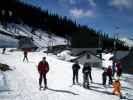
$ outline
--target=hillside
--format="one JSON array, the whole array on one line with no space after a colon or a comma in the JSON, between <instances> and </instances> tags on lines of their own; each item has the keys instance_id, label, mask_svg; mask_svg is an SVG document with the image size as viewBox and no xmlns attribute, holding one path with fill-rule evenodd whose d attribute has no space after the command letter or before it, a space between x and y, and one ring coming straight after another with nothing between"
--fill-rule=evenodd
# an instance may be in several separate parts
<instances>
[{"instance_id":1,"label":"hillside","mask_svg":"<svg viewBox=\"0 0 133 100\"><path fill-rule=\"evenodd\" d=\"M61 16L56 14L54 14L49 11L39 8L39 7L26 4L23 2L19 0L10 0L10 2L7 0L3 0L5 1L0 1L0 20L2 25L6 28L8 25L8 23L13 23L25 25L32 27L31 32L32 33L37 30L40 29L50 34L50 33L54 33L55 35L64 37L70 41L72 41L72 45L73 49L75 46L77 49L77 45L80 42L79 48L83 47L83 43L85 48L90 46L86 43L94 44L94 46L93 45L90 47L93 47L99 45L98 42L100 38L102 45L102 49L111 48L111 50L114 46L114 41L116 41L116 48L119 49L128 50L128 46L123 45L123 44L124 43L119 40L111 38L107 34L100 32L99 32L95 29L89 28L91 27L81 25L79 24L75 21L73 21L65 16ZM77 37L72 37L72 36L74 33ZM82 36L81 38L80 35L81 34L85 33ZM78 38L80 38L81 41L77 41L75 40L79 40ZM86 39L86 42L84 43L84 39ZM6 3L9 2L8 4ZM74 39L76 38L78 39ZM73 42L74 40L75 42ZM74 43L78 43L76 44Z\"/></svg>"},{"instance_id":2,"label":"hillside","mask_svg":"<svg viewBox=\"0 0 133 100\"><path fill-rule=\"evenodd\" d=\"M7 29L3 28L2 24L0 27L0 47L4 47L6 46L8 48L14 47L18 47L18 40L14 37L19 36L25 36L33 39L34 42L37 47L42 48L47 47L52 40L53 44L54 45L64 45L66 44L65 40L66 42L66 39L55 35L53 34L49 35L46 31L39 30L39 29L35 31L34 35L32 32L31 34L31 29L32 29L31 27L18 24L8 24L8 25ZM2 32L5 32L3 35Z\"/></svg>"}]
</instances>

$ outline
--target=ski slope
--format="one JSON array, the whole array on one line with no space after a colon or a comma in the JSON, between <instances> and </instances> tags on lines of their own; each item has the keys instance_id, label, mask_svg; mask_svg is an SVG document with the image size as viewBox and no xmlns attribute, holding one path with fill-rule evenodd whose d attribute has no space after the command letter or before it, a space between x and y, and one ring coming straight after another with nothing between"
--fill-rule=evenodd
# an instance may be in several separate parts
<instances>
[{"instance_id":1,"label":"ski slope","mask_svg":"<svg viewBox=\"0 0 133 100\"><path fill-rule=\"evenodd\" d=\"M29 53L28 58L29 56L29 63L25 62L22 61L23 57L23 52L17 51L11 52L7 51L3 56L0 52L0 62L10 65L13 70L14 71L10 71L6 72L0 74L0 100L119 100L119 97L112 95L112 90L110 86L106 88L101 85L102 79L101 75L103 71L101 69L97 69L93 68L92 71L93 84L90 84L90 88L89 90L85 89L81 86L77 85L72 86L72 63L63 61L57 59L55 55L50 54L46 55L45 53L41 52L33 52ZM39 75L37 70L37 66L38 62L42 59L43 56L46 56L46 60L48 61L50 66L50 70L48 74L47 73L48 85L49 90L41 91L38 88L38 81ZM133 93L133 84L131 79L133 76L129 75L123 75L123 78L121 82L122 84L122 93L126 93L130 94L130 98L126 99L129 100L133 100L131 97ZM79 82L82 83L82 65L79 74ZM2 83L6 83L7 84L2 84Z\"/></svg>"}]
</instances>

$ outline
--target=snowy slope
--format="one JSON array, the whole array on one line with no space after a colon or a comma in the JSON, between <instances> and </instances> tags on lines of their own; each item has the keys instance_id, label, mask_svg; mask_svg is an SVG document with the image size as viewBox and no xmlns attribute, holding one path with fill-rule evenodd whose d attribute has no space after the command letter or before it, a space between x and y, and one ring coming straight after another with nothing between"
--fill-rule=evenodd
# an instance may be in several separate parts
<instances>
[{"instance_id":1,"label":"snowy slope","mask_svg":"<svg viewBox=\"0 0 133 100\"><path fill-rule=\"evenodd\" d=\"M35 34L32 34L31 31L31 27L24 25L24 26L22 25L12 24L7 25L10 27L6 30L3 28L4 27L0 25L0 30L5 32L11 35L17 36L19 35L23 36L32 37L34 41L34 42L39 48L46 47L52 42L50 41L53 41L53 45L64 45L66 44L65 39L65 38L60 37L53 34L53 36L52 34L50 39L48 34L49 33L47 33L44 31L40 30L36 30ZM4 41L5 43L10 44L9 42L12 42L11 39L5 39L8 41ZM2 38L4 37L0 36L0 40L4 39ZM16 33L15 31L16 29ZM5 37L7 37L6 35ZM40 37L41 35L41 39ZM12 48L12 45L11 46ZM17 48L17 45L16 46Z\"/></svg>"},{"instance_id":2,"label":"snowy slope","mask_svg":"<svg viewBox=\"0 0 133 100\"><path fill-rule=\"evenodd\" d=\"M130 47L132 47L133 45L133 41L127 38L121 38L120 40L124 41L125 43L124 44Z\"/></svg>"},{"instance_id":3,"label":"snowy slope","mask_svg":"<svg viewBox=\"0 0 133 100\"><path fill-rule=\"evenodd\" d=\"M47 55L41 52L32 52L28 55L29 57L30 62L29 63L25 62L22 62L23 57L23 53L21 52L8 52L4 55L0 54L0 62L5 63L11 66L12 70L13 68L15 70L4 73L8 88L4 91L0 91L0 100L119 100L119 97L112 95L111 94L112 90L110 87L106 88L104 88L101 84L101 75L103 71L102 70L93 68L92 70L93 82L95 83L90 84L91 88L90 90L84 89L83 87L79 86L72 86L72 68L71 70L72 63L67 62L59 60L57 60L55 56L51 54ZM48 86L51 90L41 91L38 88L38 77L39 77L37 69L37 65L43 56L46 56L48 61L50 65L50 70L47 76L48 82ZM125 75L123 76L122 87L122 92L124 93L128 93L130 94L130 98L133 93L133 87L131 79L133 76ZM82 83L82 73L80 68L79 76L80 80L78 81ZM130 82L126 80L126 79L130 79ZM129 99L127 100L132 100L133 98Z\"/></svg>"}]
</instances>

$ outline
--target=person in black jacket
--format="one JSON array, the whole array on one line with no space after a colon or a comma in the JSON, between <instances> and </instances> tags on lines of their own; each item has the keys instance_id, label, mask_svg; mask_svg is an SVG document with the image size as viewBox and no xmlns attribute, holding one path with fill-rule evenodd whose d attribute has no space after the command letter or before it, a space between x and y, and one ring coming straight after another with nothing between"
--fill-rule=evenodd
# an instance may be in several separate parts
<instances>
[{"instance_id":1,"label":"person in black jacket","mask_svg":"<svg viewBox=\"0 0 133 100\"><path fill-rule=\"evenodd\" d=\"M78 72L80 68L80 66L77 60L73 65L72 67L73 73L73 83L75 86L75 77L76 79L77 84L79 84L78 79Z\"/></svg>"},{"instance_id":2,"label":"person in black jacket","mask_svg":"<svg viewBox=\"0 0 133 100\"><path fill-rule=\"evenodd\" d=\"M23 63L26 59L28 63L28 51L26 50L24 50L23 55L24 53Z\"/></svg>"},{"instance_id":3,"label":"person in black jacket","mask_svg":"<svg viewBox=\"0 0 133 100\"><path fill-rule=\"evenodd\" d=\"M89 88L89 77L92 83L91 69L91 67L89 63L85 63L82 70L83 74L83 87L85 88Z\"/></svg>"},{"instance_id":4,"label":"person in black jacket","mask_svg":"<svg viewBox=\"0 0 133 100\"><path fill-rule=\"evenodd\" d=\"M106 86L107 74L107 69L104 69L103 74L102 72L102 76L103 84L102 82L103 86Z\"/></svg>"}]
</instances>

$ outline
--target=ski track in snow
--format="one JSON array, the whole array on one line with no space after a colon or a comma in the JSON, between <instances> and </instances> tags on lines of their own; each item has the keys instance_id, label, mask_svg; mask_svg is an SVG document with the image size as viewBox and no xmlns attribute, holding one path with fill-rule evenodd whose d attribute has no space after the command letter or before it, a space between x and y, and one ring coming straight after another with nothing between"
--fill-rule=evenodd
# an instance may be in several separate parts
<instances>
[{"instance_id":1,"label":"ski track in snow","mask_svg":"<svg viewBox=\"0 0 133 100\"><path fill-rule=\"evenodd\" d=\"M7 84L9 88L9 91L0 91L0 100L119 100L119 97L111 95L112 90L111 87L105 88L101 85L102 80L101 79L102 70L93 68L92 72L93 82L95 83L90 84L90 90L86 89L85 90L82 86L76 85L71 86L72 82L72 68L71 70L72 63L62 61L54 58L50 55L47 55L41 52L35 52L29 53L28 57L29 59L29 63L25 62L22 61L23 57L23 52L8 52L7 51L8 55L4 55L0 54L0 62L5 63L11 66L13 66L14 71L9 71L4 73L6 77ZM37 70L37 66L38 62L42 59L43 56L46 56L50 66L50 70L48 74L47 75L48 82L48 86L50 89L43 91L42 89L40 92L38 85L38 79L39 75ZM125 87L122 91L126 93L127 92L132 92L133 88L128 82L124 81L123 81L121 86ZM79 80L81 84L82 82L82 73L81 68L79 74ZM73 94L78 94L76 95Z\"/></svg>"}]
</instances>

